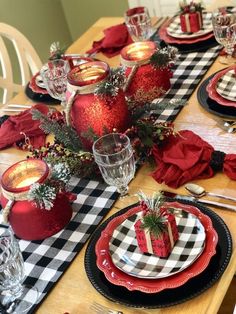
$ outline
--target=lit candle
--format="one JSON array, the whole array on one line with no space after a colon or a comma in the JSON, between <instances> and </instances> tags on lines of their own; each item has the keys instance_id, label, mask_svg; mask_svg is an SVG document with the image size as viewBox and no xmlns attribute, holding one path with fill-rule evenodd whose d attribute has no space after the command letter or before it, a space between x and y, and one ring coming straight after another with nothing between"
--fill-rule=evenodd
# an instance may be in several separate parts
<instances>
[{"instance_id":1,"label":"lit candle","mask_svg":"<svg viewBox=\"0 0 236 314\"><path fill-rule=\"evenodd\" d=\"M32 159L28 159L19 162L13 165L4 172L1 179L1 184L3 189L8 192L13 193L18 193L23 192L28 190L32 184L36 182L43 183L46 179L48 177L49 171L47 164L42 160Z\"/></svg>"},{"instance_id":2,"label":"lit candle","mask_svg":"<svg viewBox=\"0 0 236 314\"><path fill-rule=\"evenodd\" d=\"M156 48L154 42L150 42L149 41L145 42L137 42L129 45L122 49L121 55L122 61L145 61L149 60L153 53L155 52Z\"/></svg>"}]
</instances>

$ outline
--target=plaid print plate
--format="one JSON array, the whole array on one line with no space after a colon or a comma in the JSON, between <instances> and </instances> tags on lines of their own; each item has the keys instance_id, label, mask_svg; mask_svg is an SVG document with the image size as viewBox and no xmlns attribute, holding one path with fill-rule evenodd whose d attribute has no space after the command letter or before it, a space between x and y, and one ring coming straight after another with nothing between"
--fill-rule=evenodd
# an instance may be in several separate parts
<instances>
[{"instance_id":1,"label":"plaid print plate","mask_svg":"<svg viewBox=\"0 0 236 314\"><path fill-rule=\"evenodd\" d=\"M224 98L232 101L236 101L236 75L235 70L236 68L233 68L228 71L223 75L220 78L216 86L216 91Z\"/></svg>"},{"instance_id":2,"label":"plaid print plate","mask_svg":"<svg viewBox=\"0 0 236 314\"><path fill-rule=\"evenodd\" d=\"M213 30L211 19L211 13L204 12L203 15L203 28L197 32L193 33L185 33L181 30L180 19L179 15L174 18L167 28L167 34L175 38L183 38L188 39L200 37L212 32Z\"/></svg>"},{"instance_id":3,"label":"plaid print plate","mask_svg":"<svg viewBox=\"0 0 236 314\"><path fill-rule=\"evenodd\" d=\"M154 279L168 277L180 272L192 264L200 255L204 249L206 236L205 230L199 219L193 214L178 208L176 212L176 221L179 233L179 239L176 243L169 257L165 259L151 254L144 254L140 252L137 242L134 227L134 223L143 216L141 211L140 211L124 220L114 231L110 241L109 248L112 260L115 266L124 272L132 276L148 279Z\"/></svg>"}]
</instances>

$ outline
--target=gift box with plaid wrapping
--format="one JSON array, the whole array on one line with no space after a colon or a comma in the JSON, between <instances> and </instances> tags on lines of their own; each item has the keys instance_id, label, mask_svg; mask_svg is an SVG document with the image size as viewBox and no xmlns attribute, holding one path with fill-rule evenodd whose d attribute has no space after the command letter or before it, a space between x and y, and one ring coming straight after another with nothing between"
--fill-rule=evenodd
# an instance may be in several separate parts
<instances>
[{"instance_id":1,"label":"gift box with plaid wrapping","mask_svg":"<svg viewBox=\"0 0 236 314\"><path fill-rule=\"evenodd\" d=\"M154 254L160 257L164 258L168 257L172 250L176 241L177 241L179 236L177 227L175 217L167 208L163 206L164 201L164 197L160 194L154 194L152 198L148 197L142 193L140 193L140 205L142 209L143 213L143 217L136 222L134 226L136 235L137 242L140 250L144 253Z\"/></svg>"}]
</instances>

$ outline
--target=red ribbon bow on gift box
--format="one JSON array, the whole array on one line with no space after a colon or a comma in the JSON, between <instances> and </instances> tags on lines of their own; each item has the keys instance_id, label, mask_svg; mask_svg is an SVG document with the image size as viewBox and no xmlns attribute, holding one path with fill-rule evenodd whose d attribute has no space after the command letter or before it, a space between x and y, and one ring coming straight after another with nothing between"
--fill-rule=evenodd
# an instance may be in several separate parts
<instances>
[{"instance_id":1,"label":"red ribbon bow on gift box","mask_svg":"<svg viewBox=\"0 0 236 314\"><path fill-rule=\"evenodd\" d=\"M185 130L180 132L176 135L172 135L166 139L164 143L159 147L154 145L152 152L158 168L152 173L153 178L159 183L164 183L172 188L176 188L194 179L199 179L210 178L214 176L214 172L221 170L231 179L236 180L236 154L226 154L222 152L215 151L213 147L199 136L191 131Z\"/></svg>"}]
</instances>

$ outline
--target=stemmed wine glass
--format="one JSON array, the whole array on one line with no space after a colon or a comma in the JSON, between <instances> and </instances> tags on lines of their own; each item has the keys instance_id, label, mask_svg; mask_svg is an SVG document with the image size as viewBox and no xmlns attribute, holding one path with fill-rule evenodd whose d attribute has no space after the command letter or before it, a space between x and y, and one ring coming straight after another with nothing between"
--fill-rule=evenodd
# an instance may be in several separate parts
<instances>
[{"instance_id":1,"label":"stemmed wine glass","mask_svg":"<svg viewBox=\"0 0 236 314\"><path fill-rule=\"evenodd\" d=\"M228 13L225 8L221 8L217 11L212 13L212 22L214 34L217 41L219 43L225 47L226 56L220 58L220 62L224 64L228 64L235 63L236 59L232 57L232 55L234 51L234 47L236 43L236 14L234 13Z\"/></svg>"},{"instance_id":2,"label":"stemmed wine glass","mask_svg":"<svg viewBox=\"0 0 236 314\"><path fill-rule=\"evenodd\" d=\"M67 79L67 75L70 70L70 68L69 64L67 60L59 59L54 59L56 60L51 60L46 64L43 66L40 72L41 77L48 92L52 97L61 101L61 105L64 106L66 105L66 101Z\"/></svg>"},{"instance_id":3,"label":"stemmed wine glass","mask_svg":"<svg viewBox=\"0 0 236 314\"><path fill-rule=\"evenodd\" d=\"M145 41L149 39L153 33L154 31L152 27L151 20L148 10L146 7L135 7L137 8L133 8L126 11L124 16L126 25L129 33L131 37L134 42Z\"/></svg>"},{"instance_id":4,"label":"stemmed wine glass","mask_svg":"<svg viewBox=\"0 0 236 314\"><path fill-rule=\"evenodd\" d=\"M38 290L34 287L26 286L22 284L24 277L24 263L21 251L20 250L18 242L14 236L12 229L8 226L1 225L0 228L0 303L0 313L25 313L29 310L32 305L36 303L38 296Z\"/></svg>"},{"instance_id":5,"label":"stemmed wine glass","mask_svg":"<svg viewBox=\"0 0 236 314\"><path fill-rule=\"evenodd\" d=\"M117 191L123 196L127 194L128 190L128 184L134 176L135 172L135 161L132 146L128 137L125 135L118 133L111 133L101 137L93 143L93 152L95 161L97 164L106 183L117 187Z\"/></svg>"}]
</instances>

